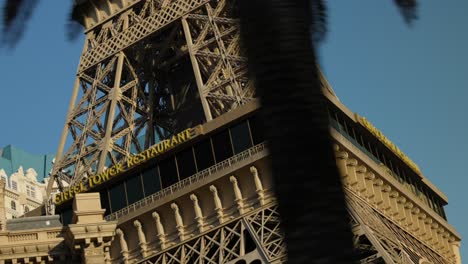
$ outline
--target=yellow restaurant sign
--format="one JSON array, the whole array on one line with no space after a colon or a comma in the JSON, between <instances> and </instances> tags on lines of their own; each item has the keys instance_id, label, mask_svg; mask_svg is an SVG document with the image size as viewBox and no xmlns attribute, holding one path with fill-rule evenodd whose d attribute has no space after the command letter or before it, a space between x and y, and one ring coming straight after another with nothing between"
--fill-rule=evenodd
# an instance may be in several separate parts
<instances>
[{"instance_id":1,"label":"yellow restaurant sign","mask_svg":"<svg viewBox=\"0 0 468 264\"><path fill-rule=\"evenodd\" d=\"M356 113L356 117L359 123L362 125L372 134L380 141L386 146L405 163L415 172L419 175L422 176L422 174L420 168L406 155L392 142L379 130L375 127L364 117L362 117L357 114Z\"/></svg>"},{"instance_id":2,"label":"yellow restaurant sign","mask_svg":"<svg viewBox=\"0 0 468 264\"><path fill-rule=\"evenodd\" d=\"M55 195L54 199L54 203L58 205L73 198L75 194L85 192L108 181L112 178L146 161L159 155L180 144L189 140L192 136L193 129L189 128L181 132L169 139L164 140L140 153L128 157L123 161L107 169L102 172L85 178L80 182L70 186L67 190Z\"/></svg>"}]
</instances>

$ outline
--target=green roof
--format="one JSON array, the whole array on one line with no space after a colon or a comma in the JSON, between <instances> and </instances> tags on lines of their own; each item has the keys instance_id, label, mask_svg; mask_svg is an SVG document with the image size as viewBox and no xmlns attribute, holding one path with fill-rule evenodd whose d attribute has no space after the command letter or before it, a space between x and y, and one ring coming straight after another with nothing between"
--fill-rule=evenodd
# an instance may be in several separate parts
<instances>
[{"instance_id":1,"label":"green roof","mask_svg":"<svg viewBox=\"0 0 468 264\"><path fill-rule=\"evenodd\" d=\"M0 169L4 169L9 178L10 175L18 170L21 165L25 171L26 169L32 168L36 171L38 175L37 179L40 183L45 177L47 177L52 168L52 162L55 156L54 154L33 154L11 145L8 145L0 149Z\"/></svg>"}]
</instances>

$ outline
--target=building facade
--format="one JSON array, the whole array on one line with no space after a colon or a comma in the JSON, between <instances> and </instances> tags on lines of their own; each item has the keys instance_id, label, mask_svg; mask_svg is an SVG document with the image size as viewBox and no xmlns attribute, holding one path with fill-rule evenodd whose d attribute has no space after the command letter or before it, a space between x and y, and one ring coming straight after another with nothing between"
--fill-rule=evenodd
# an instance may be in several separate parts
<instances>
[{"instance_id":1,"label":"building facade","mask_svg":"<svg viewBox=\"0 0 468 264\"><path fill-rule=\"evenodd\" d=\"M0 178L5 182L3 194L4 206L6 210L6 219L17 218L30 211L41 206L46 198L46 188L51 170L53 165L53 161L54 155L51 154L41 155L32 154L12 145L8 145L0 149Z\"/></svg>"},{"instance_id":2,"label":"building facade","mask_svg":"<svg viewBox=\"0 0 468 264\"><path fill-rule=\"evenodd\" d=\"M273 188L270 155L259 116L260 105L255 96L253 82L248 79L245 59L240 52L238 22L235 16L235 1L184 0L164 1L143 0L97 1L76 1L76 20L84 25L86 37L66 122L46 193L51 194L55 182L61 191L53 196L43 208L28 213L32 218L6 220L0 233L0 262L131 263L215 263L238 264L284 263L287 259L287 249L280 226L281 220ZM448 198L426 178L417 165L366 119L352 112L339 101L323 77L323 86L331 123L330 131L348 207L348 219L353 232L357 260L361 263L461 263L459 248L461 237L448 222L444 209ZM49 216L39 216L47 211Z\"/></svg>"},{"instance_id":3,"label":"building facade","mask_svg":"<svg viewBox=\"0 0 468 264\"><path fill-rule=\"evenodd\" d=\"M279 225L281 217L277 210L270 169L268 148L262 136L261 126L257 117L259 105L253 102L193 129L189 138L146 159L138 154L122 163L134 162L133 167L123 167L120 172L111 173L109 167L108 178L104 174L89 177L94 186L86 185L84 193L100 194L88 206L102 207L101 213L105 223L115 224L115 229L104 247L97 250L108 263L227 263L283 263L287 258L287 252ZM328 94L330 116L332 120L331 132L348 205L349 219L355 238L356 251L362 263L461 263L459 251L460 237L454 228L448 223L444 210L447 198L425 178L410 160L379 132L338 101L334 95ZM83 193L68 191L68 196L58 194L55 211L59 215L62 226L55 242L67 256L62 262L83 262L82 251L74 251L67 246L70 229L77 224L76 208L72 206L75 197L79 197ZM10 231L6 229L3 235L16 236L17 230ZM30 243L39 238L32 236L33 240L22 239L19 243ZM0 244L0 250L7 250L8 245ZM15 223L16 219L8 221L6 227ZM44 232L49 229L33 231Z\"/></svg>"},{"instance_id":4,"label":"building facade","mask_svg":"<svg viewBox=\"0 0 468 264\"><path fill-rule=\"evenodd\" d=\"M4 170L0 169L0 177L5 183L3 192L4 196L4 205L6 209L6 219L16 218L42 205L46 194L46 184L38 182L37 177L38 176L36 172L33 168L29 168L25 173L21 165L17 172L13 173L8 178Z\"/></svg>"}]
</instances>

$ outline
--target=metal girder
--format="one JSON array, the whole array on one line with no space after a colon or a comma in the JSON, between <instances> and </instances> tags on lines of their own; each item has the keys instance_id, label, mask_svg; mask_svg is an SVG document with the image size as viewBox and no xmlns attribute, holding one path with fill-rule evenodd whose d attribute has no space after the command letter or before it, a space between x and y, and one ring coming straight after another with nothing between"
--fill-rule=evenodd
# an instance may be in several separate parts
<instances>
[{"instance_id":1,"label":"metal girder","mask_svg":"<svg viewBox=\"0 0 468 264\"><path fill-rule=\"evenodd\" d=\"M284 243L284 238L279 228L279 219L276 205L272 204L238 219L228 222L220 226L205 234L189 239L171 247L161 251L137 263L153 264L160 263L168 264L183 263L215 264L230 263L242 263L237 261L244 260L246 255L253 254L264 263L281 263L286 255Z\"/></svg>"},{"instance_id":2,"label":"metal girder","mask_svg":"<svg viewBox=\"0 0 468 264\"><path fill-rule=\"evenodd\" d=\"M191 14L182 19L184 31L187 37L187 43L203 107L208 120L212 117L218 116L240 105L244 104L254 96L252 83L248 81L246 58L241 55L239 45L239 29L238 20L232 17L233 9L233 1L212 1L206 4L195 12L195 14Z\"/></svg>"},{"instance_id":3,"label":"metal girder","mask_svg":"<svg viewBox=\"0 0 468 264\"><path fill-rule=\"evenodd\" d=\"M110 27L104 26L97 36L97 38L92 40L90 47L82 56L78 72L82 72L103 60L115 54L132 45L180 18L182 16L190 12L210 1L206 0L184 0L174 1L165 6L157 8L147 8L155 2L151 0L145 0L142 10L132 9L118 17L114 27L112 24ZM121 19L128 20L130 24L128 28L121 27ZM107 31L111 31L113 34L107 34Z\"/></svg>"},{"instance_id":4,"label":"metal girder","mask_svg":"<svg viewBox=\"0 0 468 264\"><path fill-rule=\"evenodd\" d=\"M347 190L346 198L348 206L348 211L353 224L360 227L354 229L356 248L361 243L366 243L372 248L364 252L363 258L359 260L362 263L385 263L418 263L422 259L428 259L435 264L451 263L451 262L425 246L415 238L394 224L376 211L358 197ZM360 232L356 232L359 228Z\"/></svg>"},{"instance_id":5,"label":"metal girder","mask_svg":"<svg viewBox=\"0 0 468 264\"><path fill-rule=\"evenodd\" d=\"M248 79L246 58L240 53L238 20L234 15L236 1L178 0L165 1L153 0L141 0L100 25L88 30L80 62L66 121L60 142L47 194L51 193L54 180L62 187L62 181L73 184L118 162L125 156L138 152L183 129L210 120L247 102L256 96L253 82Z\"/></svg>"}]
</instances>

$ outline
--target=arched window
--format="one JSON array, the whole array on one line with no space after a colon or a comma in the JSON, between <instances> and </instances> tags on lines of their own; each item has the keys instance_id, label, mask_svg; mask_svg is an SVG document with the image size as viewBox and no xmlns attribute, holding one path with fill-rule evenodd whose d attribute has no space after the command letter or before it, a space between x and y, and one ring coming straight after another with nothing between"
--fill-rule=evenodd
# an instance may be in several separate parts
<instances>
[{"instance_id":1,"label":"arched window","mask_svg":"<svg viewBox=\"0 0 468 264\"><path fill-rule=\"evenodd\" d=\"M24 212L27 213L29 212L29 207L27 206L24 207Z\"/></svg>"},{"instance_id":2,"label":"arched window","mask_svg":"<svg viewBox=\"0 0 468 264\"><path fill-rule=\"evenodd\" d=\"M17 183L16 181L12 181L11 184L12 182L12 189L16 191L18 190Z\"/></svg>"},{"instance_id":3,"label":"arched window","mask_svg":"<svg viewBox=\"0 0 468 264\"><path fill-rule=\"evenodd\" d=\"M30 185L28 185L26 186L27 194L27 195L33 198L37 198L35 196L35 187Z\"/></svg>"},{"instance_id":4,"label":"arched window","mask_svg":"<svg viewBox=\"0 0 468 264\"><path fill-rule=\"evenodd\" d=\"M16 210L16 205L15 201L11 201L11 209Z\"/></svg>"}]
</instances>

